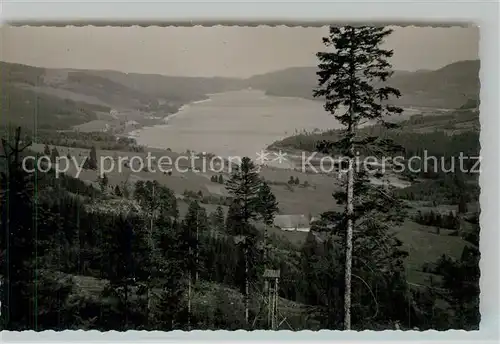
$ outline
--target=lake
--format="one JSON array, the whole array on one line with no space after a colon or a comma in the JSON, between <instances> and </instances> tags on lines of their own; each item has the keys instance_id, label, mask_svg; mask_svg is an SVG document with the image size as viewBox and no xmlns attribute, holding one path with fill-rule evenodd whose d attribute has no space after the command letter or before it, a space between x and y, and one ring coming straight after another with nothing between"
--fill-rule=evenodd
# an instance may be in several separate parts
<instances>
[{"instance_id":1,"label":"lake","mask_svg":"<svg viewBox=\"0 0 500 344\"><path fill-rule=\"evenodd\" d=\"M209 95L209 99L189 104L180 109L179 113L169 116L166 120L166 124L143 128L133 134L139 144L155 148L170 149L177 152L184 152L188 149L197 152L209 152L223 157L236 156L247 156L253 159L257 157L257 153L276 141L304 130L308 131L340 128L338 121L323 109L323 102L296 98L267 96L264 92L256 90L242 90Z\"/></svg>"},{"instance_id":2,"label":"lake","mask_svg":"<svg viewBox=\"0 0 500 344\"><path fill-rule=\"evenodd\" d=\"M256 154L275 141L295 133L295 131L334 128L340 127L337 120L324 111L322 103L304 99L267 96L264 92L253 90L244 90L210 95L208 100L192 103L185 106L177 113L169 117L166 124L143 128L134 136L139 144L157 148L169 148L174 151L183 152L189 149L198 152L210 152L223 157L234 156L248 156L252 159L256 158Z\"/></svg>"}]
</instances>

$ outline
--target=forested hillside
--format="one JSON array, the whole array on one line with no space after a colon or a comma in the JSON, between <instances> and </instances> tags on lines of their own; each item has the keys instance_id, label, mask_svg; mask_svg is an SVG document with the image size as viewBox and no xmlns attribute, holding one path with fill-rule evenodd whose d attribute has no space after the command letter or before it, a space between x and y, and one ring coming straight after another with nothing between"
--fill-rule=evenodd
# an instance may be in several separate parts
<instances>
[{"instance_id":1,"label":"forested hillside","mask_svg":"<svg viewBox=\"0 0 500 344\"><path fill-rule=\"evenodd\" d=\"M145 118L148 114L163 117L178 110L183 104L207 98L207 94L221 92L240 87L238 79L173 77L166 76L125 73L110 71L77 70L61 69L48 69L4 62L0 62L1 100L3 118L2 126L13 125L21 125L28 128L53 129L72 129L73 126L100 119L110 119L109 113L113 109L127 113L127 120Z\"/></svg>"},{"instance_id":2,"label":"forested hillside","mask_svg":"<svg viewBox=\"0 0 500 344\"><path fill-rule=\"evenodd\" d=\"M395 104L403 106L446 108L457 108L470 99L479 100L479 60L465 61L456 62L434 71L418 71L414 72L396 71L388 81L391 86L401 90L402 97L390 100ZM313 91L317 86L317 67L297 67L255 76L245 82L251 87L264 90L270 95L290 97L301 97L314 100Z\"/></svg>"},{"instance_id":3,"label":"forested hillside","mask_svg":"<svg viewBox=\"0 0 500 344\"><path fill-rule=\"evenodd\" d=\"M304 244L296 245L269 225L269 219L278 211L276 199L248 158L226 183L231 195L229 211L225 213L220 206L209 214L194 196L187 195L188 209L182 216L179 211L179 201L170 189L156 182L138 181L132 189L125 184L110 188L107 177L98 180L99 188L69 176L55 177L53 170L46 173L27 173L20 165L20 157L34 152L18 152L15 136L4 142L5 157L2 161L2 234L0 242L2 262L20 268L3 270L2 318L6 329L17 330L80 329L117 330L138 329L267 329L263 313L263 266L281 269L279 302L281 329L339 329L342 323L338 310L342 303L342 256L338 250L342 234L328 235L338 222L334 212L327 212L315 223ZM433 329L466 328L477 319L470 293L461 291L475 266L478 233L477 216L465 217L459 235L471 242L463 250L462 259L445 256L435 263L425 256L416 260L427 264L411 269L421 270L426 277L421 284L409 283L403 265L407 249L418 250L418 244L405 237L413 232L404 227L392 239L398 248L392 261L379 245L371 248L358 244L358 257L377 262L377 269L398 264L399 275L372 276L370 266L356 265L356 274L362 278L354 296L353 321L356 329L380 329L393 327L396 320L403 328ZM421 212L414 219L426 225L457 229L454 225ZM460 181L451 181L456 188L455 197L468 193ZM441 233L443 248L452 249L446 235ZM250 275L244 275L245 260L249 262ZM249 308L249 325L245 325L245 307ZM366 281L377 288L373 290L362 288ZM246 208L242 211L235 199L241 199ZM248 294L244 291L248 277L250 289ZM250 240L242 245L242 235Z\"/></svg>"}]
</instances>

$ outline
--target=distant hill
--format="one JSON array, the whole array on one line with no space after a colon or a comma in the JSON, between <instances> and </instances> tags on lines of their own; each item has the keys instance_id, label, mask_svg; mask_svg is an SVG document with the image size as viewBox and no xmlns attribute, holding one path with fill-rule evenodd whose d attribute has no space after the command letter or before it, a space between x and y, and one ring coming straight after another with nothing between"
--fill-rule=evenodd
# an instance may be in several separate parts
<instances>
[{"instance_id":1,"label":"distant hill","mask_svg":"<svg viewBox=\"0 0 500 344\"><path fill-rule=\"evenodd\" d=\"M270 95L292 97L298 97L310 99L314 99L313 95L313 91L317 86L316 67L293 67L282 70L254 76L247 79L245 81L246 86L265 91Z\"/></svg>"},{"instance_id":2,"label":"distant hill","mask_svg":"<svg viewBox=\"0 0 500 344\"><path fill-rule=\"evenodd\" d=\"M261 89L270 95L314 99L312 95L313 89L317 87L316 67L296 67L255 76L247 79L227 78L179 77L109 71L40 68L12 63L0 62L0 94L2 117L2 126L9 124L22 125L47 129L69 129L74 126L92 121L109 120L109 114L112 109L125 114L129 120L138 120L151 113L161 117L169 113L175 112L184 104L206 98L208 94L248 88ZM391 84L401 90L403 96L393 102L403 106L450 108L469 107L479 102L479 60L457 62L434 71L396 72L390 80Z\"/></svg>"},{"instance_id":3,"label":"distant hill","mask_svg":"<svg viewBox=\"0 0 500 344\"><path fill-rule=\"evenodd\" d=\"M164 98L171 101L184 102L205 98L207 94L242 89L241 79L216 77L211 78L203 77L187 77L169 76L153 74L124 73L113 71L86 71L87 74L100 76L108 79L116 83L121 84L131 89L146 93L157 98Z\"/></svg>"},{"instance_id":4,"label":"distant hill","mask_svg":"<svg viewBox=\"0 0 500 344\"><path fill-rule=\"evenodd\" d=\"M403 71L396 71L389 81L391 85L399 89L402 94L402 98L392 101L396 104L404 106L414 106L448 108L458 108L471 99L479 99L479 60L472 60L453 63L435 71L421 70L413 72ZM248 87L264 90L270 95L314 99L312 92L317 86L316 67L296 67L254 76L245 81Z\"/></svg>"},{"instance_id":5,"label":"distant hill","mask_svg":"<svg viewBox=\"0 0 500 344\"><path fill-rule=\"evenodd\" d=\"M114 109L121 113L126 113L129 119L138 119L151 112L160 117L177 111L180 106L189 102L206 98L208 93L215 93L242 88L241 80L225 78L201 78L175 77L106 71L40 68L20 64L0 62L0 81L2 86L0 92L2 119L2 126L9 124L33 127L36 123L37 127L45 129L69 129L76 125L102 119Z\"/></svg>"},{"instance_id":6,"label":"distant hill","mask_svg":"<svg viewBox=\"0 0 500 344\"><path fill-rule=\"evenodd\" d=\"M44 76L47 69L9 63L0 62L0 108L2 119L0 126L19 125L31 128L35 126L41 129L65 129L75 125L97 119L97 112L109 112L109 107L104 102L96 100L92 101L82 101L83 96L70 98L67 93L64 97L57 95L57 88L45 83Z\"/></svg>"}]
</instances>

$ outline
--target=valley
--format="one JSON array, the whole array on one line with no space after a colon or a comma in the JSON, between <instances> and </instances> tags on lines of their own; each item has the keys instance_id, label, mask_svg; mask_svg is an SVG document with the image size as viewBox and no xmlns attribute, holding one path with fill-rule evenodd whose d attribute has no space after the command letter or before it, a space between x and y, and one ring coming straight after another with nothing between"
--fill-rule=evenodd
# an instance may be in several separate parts
<instances>
[{"instance_id":1,"label":"valley","mask_svg":"<svg viewBox=\"0 0 500 344\"><path fill-rule=\"evenodd\" d=\"M231 163L216 171L208 169L201 160L193 164L181 158L204 152L210 157L247 156L256 161L258 151L287 153L288 164L258 163L259 176L268 186L278 205L276 214L293 221L298 215L307 220L306 231L298 231L296 222L287 227L276 223L254 222L259 238L268 236L271 262L282 270L280 305L289 329L320 329L320 321L310 314L313 307L306 292L308 283L305 257L311 250L324 250L331 242L327 218L333 213L342 213L346 207L332 197L343 189L343 177L334 172L316 173L300 169L300 154L317 152L317 142L337 140L342 134L337 120L324 111L322 103L310 95L316 81L314 67L293 68L247 78L199 78L84 70L55 70L1 62L1 82L2 137L11 137L14 126L22 128L23 142L34 142L27 149L35 156L73 157L79 166L69 166L60 181L47 172L47 187L38 196L54 206L58 205L83 218L68 225L77 235L83 263L69 250L66 257L49 257L55 261L60 260L57 280L72 280L71 301L80 302L70 313L82 308L91 313L101 301L113 308L112 297L99 300L109 288L108 264L120 264L126 257L108 263L106 256L109 247L102 245L103 235L125 237L127 233L105 232L110 228L128 229L112 221L121 216L142 219L150 216L146 205L137 199L137 185L153 185L170 196L176 214L159 220L158 229L167 228L161 243L169 249L168 240L175 241L174 230L188 221L205 226L203 262L207 267L193 289L193 316L202 319L214 319L216 310L222 312L230 329L241 328L245 294L236 287L240 281L241 261L223 256L235 250L233 234L226 231L232 199L226 182L232 178ZM478 174L469 173L448 175L438 172L388 172L389 182L372 178L402 201L405 220L389 230L408 254L403 260L405 287L412 296L427 291L443 278L434 269L443 255L459 261L466 247L475 247L468 238L477 234L476 217L480 210ZM401 128L388 130L369 123L359 130L362 136L375 135L393 140L405 150L398 153L406 159L426 151L449 164L449 158L461 152L479 157L478 61L461 61L434 71L397 72L390 82L405 95L395 103L406 110L396 122ZM133 159L145 161L148 155L181 162L169 172L122 162ZM252 295L250 310L255 318L261 310L261 294ZM425 327L423 311L413 304L407 312ZM44 229L58 228L56 219L42 212ZM159 287L152 290L154 303L166 305ZM78 169L94 154L98 167ZM145 301L138 287L130 292L131 299ZM102 174L102 158L115 166ZM438 307L447 315L449 305L445 302ZM202 214L207 223L198 223L198 214ZM147 233L141 222L139 236ZM60 244L65 240L62 235L56 238ZM74 205L73 196L83 202ZM165 269L176 269L167 262ZM362 151L360 156L368 156L370 152ZM200 328L212 328L204 322Z\"/></svg>"}]
</instances>

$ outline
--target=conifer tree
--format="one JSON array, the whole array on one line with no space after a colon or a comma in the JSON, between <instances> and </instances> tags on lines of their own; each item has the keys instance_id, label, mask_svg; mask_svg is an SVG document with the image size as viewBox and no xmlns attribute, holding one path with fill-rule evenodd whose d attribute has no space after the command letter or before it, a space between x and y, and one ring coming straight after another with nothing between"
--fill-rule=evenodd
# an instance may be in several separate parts
<instances>
[{"instance_id":1,"label":"conifer tree","mask_svg":"<svg viewBox=\"0 0 500 344\"><path fill-rule=\"evenodd\" d=\"M51 152L50 147L46 144L45 143L44 150L44 156L50 157L51 156Z\"/></svg>"},{"instance_id":2,"label":"conifer tree","mask_svg":"<svg viewBox=\"0 0 500 344\"><path fill-rule=\"evenodd\" d=\"M220 233L224 233L225 231L225 225L224 212L221 206L219 205L214 212L210 215L210 219L211 225L213 230L216 231Z\"/></svg>"},{"instance_id":3,"label":"conifer tree","mask_svg":"<svg viewBox=\"0 0 500 344\"><path fill-rule=\"evenodd\" d=\"M264 262L266 265L269 261L269 250L270 246L269 239L269 231L268 226L272 225L275 216L278 211L278 203L268 184L267 184L263 178L258 193L259 202L257 206L257 211L259 214L265 225L264 236L264 240L263 244L261 248L264 254Z\"/></svg>"},{"instance_id":4,"label":"conifer tree","mask_svg":"<svg viewBox=\"0 0 500 344\"><path fill-rule=\"evenodd\" d=\"M97 170L98 166L97 161L97 155L96 150L94 146L92 146L90 150L89 156L86 158L84 166L86 169Z\"/></svg>"},{"instance_id":5,"label":"conifer tree","mask_svg":"<svg viewBox=\"0 0 500 344\"><path fill-rule=\"evenodd\" d=\"M34 206L30 195L33 195L34 185L34 178L23 169L21 163L21 154L29 145L20 147L20 128L17 128L13 142L2 139L3 152L0 158L6 160L0 175L1 189L1 225L0 250L3 254L3 276L1 313L4 324L4 329L14 331L36 329L37 323L37 313L30 311L34 308L33 292L36 285L32 282L36 272L35 266L37 231L36 225L33 221Z\"/></svg>"},{"instance_id":6,"label":"conifer tree","mask_svg":"<svg viewBox=\"0 0 500 344\"><path fill-rule=\"evenodd\" d=\"M236 235L242 235L243 233L241 224L243 223L241 216L242 212L241 213L240 205L236 202L232 202L229 206L228 212L226 217L225 224L226 232L231 235L235 236Z\"/></svg>"},{"instance_id":7,"label":"conifer tree","mask_svg":"<svg viewBox=\"0 0 500 344\"><path fill-rule=\"evenodd\" d=\"M132 251L133 241L137 240L134 229L129 221L124 218L119 217L111 220L117 222L108 227L112 230L104 233L103 247L102 251L106 258L102 260L108 263L105 268L106 276L109 281L109 288L105 288L103 296L109 296L117 300L118 306L116 310L117 315L120 314L122 318L118 325L120 328L125 330L129 328L130 290L133 284L133 279L135 264Z\"/></svg>"},{"instance_id":8,"label":"conifer tree","mask_svg":"<svg viewBox=\"0 0 500 344\"><path fill-rule=\"evenodd\" d=\"M147 215L148 220L148 236L149 257L150 261L156 261L158 258L158 249L155 237L155 221L159 218L177 219L178 213L177 204L175 196L171 190L161 185L156 181L147 181L145 182L141 180L136 183L134 193L134 198L140 205L143 210ZM150 318L152 314L151 297L152 299L151 291L157 279L158 267L152 266L147 286L148 310L148 323L153 322Z\"/></svg>"},{"instance_id":9,"label":"conifer tree","mask_svg":"<svg viewBox=\"0 0 500 344\"><path fill-rule=\"evenodd\" d=\"M192 201L189 206L188 211L182 225L182 240L185 244L185 248L187 253L187 259L189 262L189 269L193 282L196 283L198 278L200 267L199 259L200 243L200 236L206 234L208 227L208 221L205 208L201 207L197 201Z\"/></svg>"},{"instance_id":10,"label":"conifer tree","mask_svg":"<svg viewBox=\"0 0 500 344\"><path fill-rule=\"evenodd\" d=\"M95 166L97 166L97 155L95 146L92 146L90 150L89 157L90 160L94 163L95 163Z\"/></svg>"},{"instance_id":11,"label":"conifer tree","mask_svg":"<svg viewBox=\"0 0 500 344\"><path fill-rule=\"evenodd\" d=\"M207 228L207 223L208 223L205 209L200 206L197 201L192 201L189 206L188 212L181 226L181 235L180 240L184 254L188 278L188 305L187 309L188 323L188 327L190 327L192 318L191 303L193 285L197 282L200 269L199 259L200 241L200 232L205 232Z\"/></svg>"},{"instance_id":12,"label":"conifer tree","mask_svg":"<svg viewBox=\"0 0 500 344\"><path fill-rule=\"evenodd\" d=\"M458 214L463 214L467 213L468 209L466 199L463 195L459 197L458 210Z\"/></svg>"},{"instance_id":13,"label":"conifer tree","mask_svg":"<svg viewBox=\"0 0 500 344\"><path fill-rule=\"evenodd\" d=\"M244 157L242 160L241 165L236 168L233 172L230 179L226 183L226 187L233 199L233 202L238 204L240 211L241 221L247 225L251 219L255 219L257 215L257 207L259 202L258 195L261 182L257 169L257 168L250 158Z\"/></svg>"},{"instance_id":14,"label":"conifer tree","mask_svg":"<svg viewBox=\"0 0 500 344\"><path fill-rule=\"evenodd\" d=\"M167 218L160 218L157 222L158 229L157 236L159 251L158 259L154 263L158 268L160 281L159 286L162 290L159 297L155 310L155 329L160 330L172 330L184 325L179 317L187 307L183 302L186 290L185 285L186 259L184 247L182 240L182 229L180 229L178 223Z\"/></svg>"},{"instance_id":15,"label":"conifer tree","mask_svg":"<svg viewBox=\"0 0 500 344\"><path fill-rule=\"evenodd\" d=\"M54 146L51 152L50 159L52 163L55 163L56 162L58 157L59 157L59 153L56 147Z\"/></svg>"},{"instance_id":16,"label":"conifer tree","mask_svg":"<svg viewBox=\"0 0 500 344\"><path fill-rule=\"evenodd\" d=\"M102 192L105 192L107 188L109 181L107 176L104 172L103 175L100 179L99 177L99 185L101 189Z\"/></svg>"},{"instance_id":17,"label":"conifer tree","mask_svg":"<svg viewBox=\"0 0 500 344\"><path fill-rule=\"evenodd\" d=\"M318 52L317 56L319 60L318 87L314 92L314 96L325 99L324 109L331 113L345 128L343 138L337 142L322 142L317 148L324 153L333 154L340 151L347 159L346 203L345 214L345 281L344 306L344 329L351 330L351 287L354 221L355 217L354 191L355 185L355 171L359 168L354 163L356 150L361 146L365 149L373 148L380 149L388 144L376 137L357 138L357 128L368 121L376 121L387 124L384 120L385 116L403 112L400 108L391 105L388 101L391 96L399 97L400 91L382 84L392 75L391 66L388 60L394 52L381 48L385 38L391 34L392 30L382 27L356 27L350 26L340 27L330 26L328 36L322 39L325 46L333 49L327 52Z\"/></svg>"},{"instance_id":18,"label":"conifer tree","mask_svg":"<svg viewBox=\"0 0 500 344\"><path fill-rule=\"evenodd\" d=\"M262 181L258 193L258 199L257 210L264 222L268 225L272 224L275 215L279 210L277 201L268 184L263 180Z\"/></svg>"},{"instance_id":19,"label":"conifer tree","mask_svg":"<svg viewBox=\"0 0 500 344\"><path fill-rule=\"evenodd\" d=\"M249 300L250 302L249 288L250 280L252 273L251 261L257 246L257 234L255 228L251 225L250 220L254 219L258 216L257 209L259 202L258 194L261 182L257 169L249 157L244 157L240 165L233 172L230 179L226 183L226 187L232 198L232 203L228 215L228 221L232 227L232 232L236 234L235 241L243 250L245 281L244 293L245 297L245 317L246 325L249 326Z\"/></svg>"},{"instance_id":20,"label":"conifer tree","mask_svg":"<svg viewBox=\"0 0 500 344\"><path fill-rule=\"evenodd\" d=\"M450 327L454 329L477 330L479 326L481 316L479 308L480 294L480 275L481 273L479 264L481 254L479 248L479 235L480 231L479 218L475 217L470 222L473 227L472 232L466 239L468 245L464 246L460 259L453 259L444 255L436 264L436 273L442 276L442 280L439 284L439 287L444 288L447 292L442 294L453 310L453 316L449 319L451 323Z\"/></svg>"}]
</instances>

